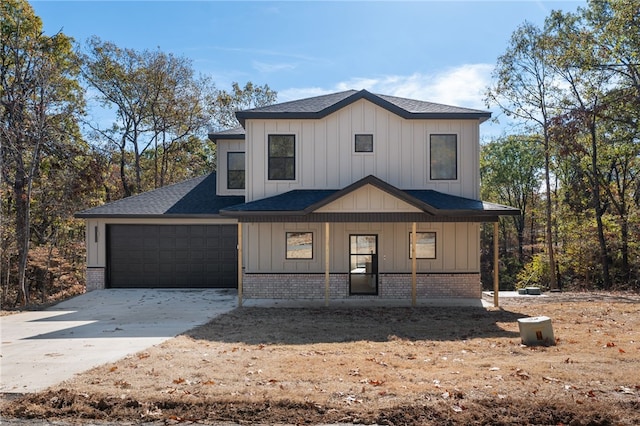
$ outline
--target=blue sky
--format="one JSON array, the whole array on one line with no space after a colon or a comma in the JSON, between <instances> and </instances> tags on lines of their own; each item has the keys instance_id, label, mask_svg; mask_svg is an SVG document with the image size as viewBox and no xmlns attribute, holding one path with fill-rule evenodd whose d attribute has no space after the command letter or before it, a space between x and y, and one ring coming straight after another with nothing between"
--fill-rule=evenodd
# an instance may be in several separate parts
<instances>
[{"instance_id":1,"label":"blue sky","mask_svg":"<svg viewBox=\"0 0 640 426\"><path fill-rule=\"evenodd\" d=\"M311 1L89 1L30 0L35 12L42 20L47 35L60 31L82 43L94 35L123 47L137 49L157 49L192 59L194 69L213 78L218 88L229 89L232 82L266 84L278 92L278 101L284 101L349 89L366 89L372 92L480 109L484 109L483 94L498 56L505 52L511 33L526 20L540 26L551 10L574 11L586 2L578 0L556 1L528 1L524 0L480 1ZM502 125L486 123L482 126L483 138L494 137L504 131L504 119Z\"/></svg>"}]
</instances>

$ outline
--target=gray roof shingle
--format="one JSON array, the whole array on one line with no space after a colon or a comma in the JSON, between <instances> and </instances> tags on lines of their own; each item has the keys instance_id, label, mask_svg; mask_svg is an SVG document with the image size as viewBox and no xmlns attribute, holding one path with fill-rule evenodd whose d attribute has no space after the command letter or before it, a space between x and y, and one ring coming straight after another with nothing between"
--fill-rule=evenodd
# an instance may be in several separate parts
<instances>
[{"instance_id":1,"label":"gray roof shingle","mask_svg":"<svg viewBox=\"0 0 640 426\"><path fill-rule=\"evenodd\" d=\"M417 100L402 98L393 96L373 94L365 90L349 90L341 92L287 102L236 112L236 116L243 127L246 119L275 119L279 118L300 119L317 119L322 118L360 99L365 99L406 119L477 119L483 122L490 118L491 114L489 111L458 107Z\"/></svg>"},{"instance_id":2,"label":"gray roof shingle","mask_svg":"<svg viewBox=\"0 0 640 426\"><path fill-rule=\"evenodd\" d=\"M76 213L75 218L89 218L142 217L146 218L155 217L197 217L218 216L221 209L244 202L244 196L216 196L216 173L212 173L196 178L187 180L106 204Z\"/></svg>"},{"instance_id":3,"label":"gray roof shingle","mask_svg":"<svg viewBox=\"0 0 640 426\"><path fill-rule=\"evenodd\" d=\"M446 194L432 190L401 190L373 176L368 176L341 190L294 190L263 199L222 209L221 214L225 216L236 217L244 217L260 215L306 215L312 213L319 208L365 185L370 184L422 210L428 215L439 216L484 216L517 215L521 213L518 209L497 204Z\"/></svg>"}]
</instances>

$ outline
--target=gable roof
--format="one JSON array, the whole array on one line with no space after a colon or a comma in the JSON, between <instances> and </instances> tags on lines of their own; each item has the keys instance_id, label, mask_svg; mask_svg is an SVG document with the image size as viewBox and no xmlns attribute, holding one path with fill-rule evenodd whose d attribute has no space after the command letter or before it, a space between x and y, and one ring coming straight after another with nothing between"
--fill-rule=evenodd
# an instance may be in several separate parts
<instances>
[{"instance_id":1,"label":"gable roof","mask_svg":"<svg viewBox=\"0 0 640 426\"><path fill-rule=\"evenodd\" d=\"M219 211L223 208L244 202L245 198L241 196L216 196L216 173L211 173L200 177L187 180L133 196L79 212L75 214L75 218L120 218L124 217L149 218L165 217L178 218L219 216Z\"/></svg>"},{"instance_id":2,"label":"gable roof","mask_svg":"<svg viewBox=\"0 0 640 426\"><path fill-rule=\"evenodd\" d=\"M442 221L448 220L471 221L495 221L500 215L520 215L520 209L447 194L432 190L401 190L374 176L370 175L340 190L294 190L267 198L225 208L220 211L220 215L237 218L242 221L280 221L286 218L302 221ZM377 213L373 212L351 213L314 213L320 208L365 186L371 185L423 211L423 213Z\"/></svg>"},{"instance_id":3,"label":"gable roof","mask_svg":"<svg viewBox=\"0 0 640 426\"><path fill-rule=\"evenodd\" d=\"M341 92L287 102L236 112L236 116L240 124L244 127L246 119L320 119L344 107L361 99L365 99L405 119L477 119L483 122L490 118L491 113L487 111L451 106L429 102L384 95L373 94L365 90L350 90Z\"/></svg>"}]
</instances>

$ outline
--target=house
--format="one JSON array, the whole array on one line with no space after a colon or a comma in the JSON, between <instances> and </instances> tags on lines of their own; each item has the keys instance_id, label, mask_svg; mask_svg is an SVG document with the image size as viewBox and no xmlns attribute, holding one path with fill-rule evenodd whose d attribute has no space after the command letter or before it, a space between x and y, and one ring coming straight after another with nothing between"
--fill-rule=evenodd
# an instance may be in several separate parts
<instances>
[{"instance_id":1,"label":"house","mask_svg":"<svg viewBox=\"0 0 640 426\"><path fill-rule=\"evenodd\" d=\"M237 112L241 127L209 135L217 145L218 172L77 213L86 220L87 248L87 288L122 287L238 287L240 301L251 298L331 299L356 298L414 299L419 298L480 298L480 223L497 221L501 215L518 215L520 210L479 200L479 125L490 118L490 112L352 90Z\"/></svg>"}]
</instances>

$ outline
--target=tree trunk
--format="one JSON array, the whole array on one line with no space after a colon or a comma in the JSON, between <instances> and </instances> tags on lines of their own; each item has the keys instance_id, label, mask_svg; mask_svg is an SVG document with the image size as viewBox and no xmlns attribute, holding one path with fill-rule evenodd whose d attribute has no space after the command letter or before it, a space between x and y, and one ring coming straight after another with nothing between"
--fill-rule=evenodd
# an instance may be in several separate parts
<instances>
[{"instance_id":1,"label":"tree trunk","mask_svg":"<svg viewBox=\"0 0 640 426\"><path fill-rule=\"evenodd\" d=\"M604 212L601 201L600 188L599 171L597 161L598 157L596 128L595 123L595 117L593 117L590 127L592 151L591 156L591 167L593 190L593 202L595 210L600 251L600 259L602 267L603 279L603 288L610 289L612 285L609 268L609 256L608 249L604 232L604 227L602 219Z\"/></svg>"},{"instance_id":2,"label":"tree trunk","mask_svg":"<svg viewBox=\"0 0 640 426\"><path fill-rule=\"evenodd\" d=\"M551 196L552 194L550 180L550 148L548 131L545 127L544 132L545 169L546 202L546 241L549 263L549 286L551 290L557 290L558 288L556 276L556 265L554 253L554 249L552 227L552 203Z\"/></svg>"},{"instance_id":3,"label":"tree trunk","mask_svg":"<svg viewBox=\"0 0 640 426\"><path fill-rule=\"evenodd\" d=\"M26 182L27 178L23 166L17 166L16 175L13 187L16 204L16 221L15 234L17 246L18 258L18 285L21 304L26 305L29 301L29 291L26 279L26 272L28 259L29 241L29 196Z\"/></svg>"}]
</instances>

